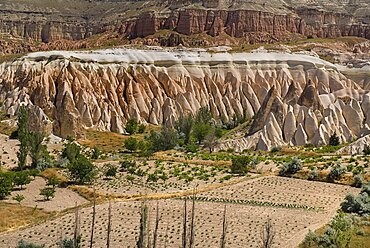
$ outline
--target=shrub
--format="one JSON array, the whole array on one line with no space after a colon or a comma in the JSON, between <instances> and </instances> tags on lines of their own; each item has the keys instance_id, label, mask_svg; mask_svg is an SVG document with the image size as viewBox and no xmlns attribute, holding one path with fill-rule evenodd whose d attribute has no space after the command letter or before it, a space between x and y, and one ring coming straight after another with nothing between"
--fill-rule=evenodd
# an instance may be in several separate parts
<instances>
[{"instance_id":1,"label":"shrub","mask_svg":"<svg viewBox=\"0 0 370 248\"><path fill-rule=\"evenodd\" d=\"M339 164L335 165L337 166L331 168L330 172L327 177L329 181L334 182L332 181L339 180L345 172L345 169Z\"/></svg>"},{"instance_id":2,"label":"shrub","mask_svg":"<svg viewBox=\"0 0 370 248\"><path fill-rule=\"evenodd\" d=\"M20 240L18 243L17 248L43 248L46 246L44 245L40 245L24 241L25 240Z\"/></svg>"},{"instance_id":3,"label":"shrub","mask_svg":"<svg viewBox=\"0 0 370 248\"><path fill-rule=\"evenodd\" d=\"M124 145L126 149L132 152L136 151L138 147L138 143L136 138L130 137L124 140Z\"/></svg>"},{"instance_id":4,"label":"shrub","mask_svg":"<svg viewBox=\"0 0 370 248\"><path fill-rule=\"evenodd\" d=\"M318 173L316 169L315 169L311 171L308 177L308 180L312 180L312 181L317 179L318 177Z\"/></svg>"},{"instance_id":5,"label":"shrub","mask_svg":"<svg viewBox=\"0 0 370 248\"><path fill-rule=\"evenodd\" d=\"M46 201L51 200L49 199L54 198L55 194L55 189L52 187L46 187L41 189L40 190L40 195L42 195Z\"/></svg>"},{"instance_id":6,"label":"shrub","mask_svg":"<svg viewBox=\"0 0 370 248\"><path fill-rule=\"evenodd\" d=\"M140 124L138 127L137 131L139 134L143 134L145 132L146 128L147 127L143 124Z\"/></svg>"},{"instance_id":7,"label":"shrub","mask_svg":"<svg viewBox=\"0 0 370 248\"><path fill-rule=\"evenodd\" d=\"M245 175L250 169L251 158L246 156L237 156L232 159L231 172L232 173L234 174Z\"/></svg>"},{"instance_id":8,"label":"shrub","mask_svg":"<svg viewBox=\"0 0 370 248\"><path fill-rule=\"evenodd\" d=\"M294 158L289 162L284 164L280 170L279 173L280 176L289 176L296 173L297 172L302 169L302 163L299 159L295 158Z\"/></svg>"},{"instance_id":9,"label":"shrub","mask_svg":"<svg viewBox=\"0 0 370 248\"><path fill-rule=\"evenodd\" d=\"M365 146L363 151L364 155L370 155L370 147L366 145Z\"/></svg>"},{"instance_id":10,"label":"shrub","mask_svg":"<svg viewBox=\"0 0 370 248\"><path fill-rule=\"evenodd\" d=\"M63 158L67 158L70 162L73 162L80 154L80 149L79 145L75 144L77 143L70 142L68 143L67 143L62 151L62 156Z\"/></svg>"},{"instance_id":11,"label":"shrub","mask_svg":"<svg viewBox=\"0 0 370 248\"><path fill-rule=\"evenodd\" d=\"M363 185L363 179L360 175L356 175L354 178L354 183L353 185L357 188L361 188Z\"/></svg>"},{"instance_id":12,"label":"shrub","mask_svg":"<svg viewBox=\"0 0 370 248\"><path fill-rule=\"evenodd\" d=\"M322 235L318 235L310 231L306 236L304 243L304 247L348 247L352 237L353 223L352 219L347 217L341 212L332 220Z\"/></svg>"},{"instance_id":13,"label":"shrub","mask_svg":"<svg viewBox=\"0 0 370 248\"><path fill-rule=\"evenodd\" d=\"M185 151L188 153L195 153L199 150L199 146L194 144L189 144L191 145L186 145L185 147Z\"/></svg>"},{"instance_id":14,"label":"shrub","mask_svg":"<svg viewBox=\"0 0 370 248\"><path fill-rule=\"evenodd\" d=\"M129 132L129 135L135 134L137 131L138 127L138 123L136 119L129 119L126 124L125 129L128 134Z\"/></svg>"},{"instance_id":15,"label":"shrub","mask_svg":"<svg viewBox=\"0 0 370 248\"><path fill-rule=\"evenodd\" d=\"M271 153L274 153L279 152L283 149L282 148L281 146L275 146L271 148Z\"/></svg>"},{"instance_id":16,"label":"shrub","mask_svg":"<svg viewBox=\"0 0 370 248\"><path fill-rule=\"evenodd\" d=\"M13 178L12 174L8 172L9 173L0 173L0 199L4 199L6 197L11 194L11 192L13 189Z\"/></svg>"},{"instance_id":17,"label":"shrub","mask_svg":"<svg viewBox=\"0 0 370 248\"><path fill-rule=\"evenodd\" d=\"M31 181L31 177L29 175L28 171L21 171L14 174L13 182L15 184L13 185L20 186L20 189L22 189L24 185L26 185L30 183Z\"/></svg>"},{"instance_id":18,"label":"shrub","mask_svg":"<svg viewBox=\"0 0 370 248\"><path fill-rule=\"evenodd\" d=\"M48 186L52 186L54 189L58 184L59 186L60 180L56 177L58 176L53 175L52 177L48 178L47 184Z\"/></svg>"},{"instance_id":19,"label":"shrub","mask_svg":"<svg viewBox=\"0 0 370 248\"><path fill-rule=\"evenodd\" d=\"M178 136L176 130L173 129L168 127L162 127L160 131L159 132L155 131L151 132L149 139L152 145L152 149L156 151L164 151L172 149L177 145L178 141Z\"/></svg>"},{"instance_id":20,"label":"shrub","mask_svg":"<svg viewBox=\"0 0 370 248\"><path fill-rule=\"evenodd\" d=\"M338 146L340 145L340 141L339 138L336 134L333 134L329 139L329 146Z\"/></svg>"},{"instance_id":21,"label":"shrub","mask_svg":"<svg viewBox=\"0 0 370 248\"><path fill-rule=\"evenodd\" d=\"M95 167L87 158L82 155L79 155L75 160L67 165L67 168L71 178L80 184L83 184L91 182L95 177L96 175L96 171Z\"/></svg>"},{"instance_id":22,"label":"shrub","mask_svg":"<svg viewBox=\"0 0 370 248\"><path fill-rule=\"evenodd\" d=\"M341 205L341 209L345 212L350 213L356 213L362 215L366 214L370 214L370 199L368 194L363 192L357 196L355 196L352 194L348 194L345 199L342 203Z\"/></svg>"},{"instance_id":23,"label":"shrub","mask_svg":"<svg viewBox=\"0 0 370 248\"><path fill-rule=\"evenodd\" d=\"M20 204L25 198L23 195L17 194L12 198L12 199L16 201Z\"/></svg>"},{"instance_id":24,"label":"shrub","mask_svg":"<svg viewBox=\"0 0 370 248\"><path fill-rule=\"evenodd\" d=\"M97 159L100 157L101 151L96 147L94 147L92 151L91 158L92 159L96 160Z\"/></svg>"},{"instance_id":25,"label":"shrub","mask_svg":"<svg viewBox=\"0 0 370 248\"><path fill-rule=\"evenodd\" d=\"M115 165L111 164L108 164L104 166L104 171L105 171L104 173L106 177L115 177L117 173L117 167Z\"/></svg>"},{"instance_id":26,"label":"shrub","mask_svg":"<svg viewBox=\"0 0 370 248\"><path fill-rule=\"evenodd\" d=\"M128 171L133 168L134 171L136 168L136 163L137 162L128 160L124 160L120 162L121 168L121 170L126 171Z\"/></svg>"}]
</instances>

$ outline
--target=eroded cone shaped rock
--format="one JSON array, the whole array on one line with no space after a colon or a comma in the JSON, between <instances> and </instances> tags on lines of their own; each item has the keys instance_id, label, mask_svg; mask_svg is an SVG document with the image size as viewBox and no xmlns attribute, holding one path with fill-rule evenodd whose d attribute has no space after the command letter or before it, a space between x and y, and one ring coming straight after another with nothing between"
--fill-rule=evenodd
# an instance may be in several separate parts
<instances>
[{"instance_id":1,"label":"eroded cone shaped rock","mask_svg":"<svg viewBox=\"0 0 370 248\"><path fill-rule=\"evenodd\" d=\"M298 104L304 106L308 107L306 108L311 108L315 110L317 109L321 110L322 108L318 94L318 91L315 86L312 80L308 80L308 82L305 87L299 99L298 100Z\"/></svg>"},{"instance_id":2,"label":"eroded cone shaped rock","mask_svg":"<svg viewBox=\"0 0 370 248\"><path fill-rule=\"evenodd\" d=\"M299 123L297 130L295 134L295 144L298 146L302 146L306 145L308 141L307 139L307 135L302 125L302 123Z\"/></svg>"},{"instance_id":3,"label":"eroded cone shaped rock","mask_svg":"<svg viewBox=\"0 0 370 248\"><path fill-rule=\"evenodd\" d=\"M283 127L284 138L285 142L290 143L291 143L292 140L296 131L296 119L292 110L290 110L287 115L284 122L284 129Z\"/></svg>"},{"instance_id":4,"label":"eroded cone shaped rock","mask_svg":"<svg viewBox=\"0 0 370 248\"><path fill-rule=\"evenodd\" d=\"M275 87L273 86L268 92L264 99L258 112L257 113L255 118L249 131L249 134L253 134L259 130L261 130L266 123L267 118L269 115L271 111L272 106L277 96L277 93Z\"/></svg>"}]
</instances>

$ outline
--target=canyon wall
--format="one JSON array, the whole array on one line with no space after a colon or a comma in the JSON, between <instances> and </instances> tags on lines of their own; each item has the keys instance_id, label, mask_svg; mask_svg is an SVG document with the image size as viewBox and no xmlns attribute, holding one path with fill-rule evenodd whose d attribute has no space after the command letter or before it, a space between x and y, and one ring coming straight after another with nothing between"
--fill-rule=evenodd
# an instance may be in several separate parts
<instances>
[{"instance_id":1,"label":"canyon wall","mask_svg":"<svg viewBox=\"0 0 370 248\"><path fill-rule=\"evenodd\" d=\"M7 114L11 116L15 116L21 103L37 106L53 123L54 133L63 137L78 135L84 128L108 131L123 132L127 119L134 118L144 123L173 125L176 119L186 114L195 114L200 107L207 106L217 121L226 123L236 115L246 115L247 119L254 120L248 132L220 143L217 149L231 148L241 150L249 148L267 150L276 145L326 145L331 134L338 133L342 142L349 142L357 137L361 137L369 133L370 117L370 94L358 85L341 74L333 65L318 58L300 54L266 53L237 54L221 53L210 53L202 51L173 51L129 50L120 49L89 52L58 52L34 53L13 62L7 62L0 65L0 99Z\"/></svg>"},{"instance_id":2,"label":"canyon wall","mask_svg":"<svg viewBox=\"0 0 370 248\"><path fill-rule=\"evenodd\" d=\"M300 10L298 15L294 14L276 14L268 12L249 10L223 10L187 9L174 12L168 17L157 16L154 12L150 13L144 13L135 20L125 22L120 29L122 34L130 38L141 37L145 37L164 29L173 30L181 34L190 35L202 33L206 33L212 36L217 36L224 33L237 38L249 38L249 42L253 43L270 41L271 37L276 41L286 38L295 33L305 36L309 36L327 38L332 38L344 36L356 36L370 39L370 25L360 23L351 15L328 13L316 10ZM269 37L267 41L265 37Z\"/></svg>"},{"instance_id":3,"label":"canyon wall","mask_svg":"<svg viewBox=\"0 0 370 248\"><path fill-rule=\"evenodd\" d=\"M224 34L238 38L245 38L247 43L272 42L289 39L293 33L305 37L311 36L315 37L332 38L343 36L356 36L370 39L370 24L363 18L359 18L349 13L326 12L322 10L306 8L299 8L284 12L261 10L216 8L218 4L205 1L203 5L208 8L191 8L193 7L168 9L161 11L137 11L137 15L132 18L126 18L124 13L119 15L113 20L103 17L66 16L37 12L0 11L0 32L21 38L44 43L61 40L81 40L108 31L116 31L123 37L131 39L152 35L161 30L172 30L184 35L191 35L205 33L214 37Z\"/></svg>"}]
</instances>

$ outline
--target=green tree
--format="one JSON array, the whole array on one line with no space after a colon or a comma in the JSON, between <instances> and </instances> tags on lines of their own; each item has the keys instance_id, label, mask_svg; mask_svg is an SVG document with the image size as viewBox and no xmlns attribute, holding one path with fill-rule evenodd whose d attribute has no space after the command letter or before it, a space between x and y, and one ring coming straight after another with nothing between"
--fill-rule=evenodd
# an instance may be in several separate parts
<instances>
[{"instance_id":1,"label":"green tree","mask_svg":"<svg viewBox=\"0 0 370 248\"><path fill-rule=\"evenodd\" d=\"M14 175L13 181L14 185L19 186L21 190L25 184L26 185L30 183L31 182L31 178L28 172L29 171L19 171L21 172L16 172Z\"/></svg>"},{"instance_id":2,"label":"green tree","mask_svg":"<svg viewBox=\"0 0 370 248\"><path fill-rule=\"evenodd\" d=\"M193 132L193 135L198 142L198 144L201 144L209 134L211 132L212 128L210 124L199 122L198 122L194 124L192 134Z\"/></svg>"},{"instance_id":3,"label":"green tree","mask_svg":"<svg viewBox=\"0 0 370 248\"><path fill-rule=\"evenodd\" d=\"M94 165L85 157L83 155L79 155L76 159L68 164L67 167L69 173L71 178L77 182L79 184L83 184L91 182L95 177L96 175L96 169Z\"/></svg>"},{"instance_id":4,"label":"green tree","mask_svg":"<svg viewBox=\"0 0 370 248\"><path fill-rule=\"evenodd\" d=\"M331 137L330 135L329 142L329 146L339 146L340 144L340 140L338 136L337 136L335 132Z\"/></svg>"},{"instance_id":5,"label":"green tree","mask_svg":"<svg viewBox=\"0 0 370 248\"><path fill-rule=\"evenodd\" d=\"M29 138L29 153L32 160L32 162L31 166L35 169L37 165L41 159L48 157L49 154L48 153L46 145L43 144L44 136L41 132L31 132Z\"/></svg>"},{"instance_id":6,"label":"green tree","mask_svg":"<svg viewBox=\"0 0 370 248\"><path fill-rule=\"evenodd\" d=\"M21 106L19 109L18 116L18 128L17 133L18 139L20 142L19 151L17 152L18 164L19 169L21 170L26 166L26 162L29 150L29 136L30 134L28 126L28 114L25 107Z\"/></svg>"},{"instance_id":7,"label":"green tree","mask_svg":"<svg viewBox=\"0 0 370 248\"><path fill-rule=\"evenodd\" d=\"M138 128L138 123L136 119L135 119L132 118L128 120L125 127L126 132L130 134L131 135L136 133Z\"/></svg>"},{"instance_id":8,"label":"green tree","mask_svg":"<svg viewBox=\"0 0 370 248\"><path fill-rule=\"evenodd\" d=\"M67 158L70 162L73 162L80 154L81 149L77 144L72 142L68 142L65 146L62 151L62 156L63 158Z\"/></svg>"},{"instance_id":9,"label":"green tree","mask_svg":"<svg viewBox=\"0 0 370 248\"><path fill-rule=\"evenodd\" d=\"M164 151L172 149L178 144L178 136L176 130L172 128L164 126L165 127L162 127L160 131L152 131L150 136L149 139L152 145L152 148L156 151Z\"/></svg>"},{"instance_id":10,"label":"green tree","mask_svg":"<svg viewBox=\"0 0 370 248\"><path fill-rule=\"evenodd\" d=\"M44 200L48 201L52 198L54 198L55 194L55 189L52 187L47 187L40 189L40 196L41 194L44 198Z\"/></svg>"},{"instance_id":11,"label":"green tree","mask_svg":"<svg viewBox=\"0 0 370 248\"><path fill-rule=\"evenodd\" d=\"M191 114L188 115L184 117L180 117L177 121L175 125L175 129L176 129L179 135L184 137L184 141L185 145L189 144L190 143L191 133L193 127L194 121L194 120Z\"/></svg>"},{"instance_id":12,"label":"green tree","mask_svg":"<svg viewBox=\"0 0 370 248\"><path fill-rule=\"evenodd\" d=\"M250 165L252 161L253 160L249 157L245 156L237 156L232 159L231 172L231 173L235 174L244 175L251 169Z\"/></svg>"},{"instance_id":13,"label":"green tree","mask_svg":"<svg viewBox=\"0 0 370 248\"><path fill-rule=\"evenodd\" d=\"M124 145L126 149L132 152L136 151L138 147L138 143L137 139L133 137L130 137L124 140Z\"/></svg>"},{"instance_id":14,"label":"green tree","mask_svg":"<svg viewBox=\"0 0 370 248\"><path fill-rule=\"evenodd\" d=\"M212 116L210 111L207 107L203 107L198 110L198 111L196 115L192 130L192 133L195 138L198 142L198 144L201 144L209 134L213 132L212 120Z\"/></svg>"},{"instance_id":15,"label":"green tree","mask_svg":"<svg viewBox=\"0 0 370 248\"><path fill-rule=\"evenodd\" d=\"M13 189L13 177L11 173L7 172L8 173L0 173L0 199L4 199L6 197L11 194L11 192Z\"/></svg>"}]
</instances>

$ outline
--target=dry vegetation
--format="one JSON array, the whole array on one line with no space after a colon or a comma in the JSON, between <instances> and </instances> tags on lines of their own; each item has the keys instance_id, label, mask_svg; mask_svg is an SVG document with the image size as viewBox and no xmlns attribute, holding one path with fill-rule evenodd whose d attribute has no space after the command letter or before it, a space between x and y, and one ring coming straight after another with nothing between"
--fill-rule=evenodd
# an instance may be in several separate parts
<instances>
[{"instance_id":1,"label":"dry vegetation","mask_svg":"<svg viewBox=\"0 0 370 248\"><path fill-rule=\"evenodd\" d=\"M0 232L6 232L24 227L33 224L41 223L42 222L53 215L52 213L49 213L34 207L28 207L17 204L12 204L8 203L0 202Z\"/></svg>"}]
</instances>

